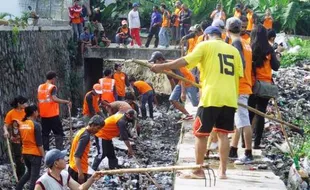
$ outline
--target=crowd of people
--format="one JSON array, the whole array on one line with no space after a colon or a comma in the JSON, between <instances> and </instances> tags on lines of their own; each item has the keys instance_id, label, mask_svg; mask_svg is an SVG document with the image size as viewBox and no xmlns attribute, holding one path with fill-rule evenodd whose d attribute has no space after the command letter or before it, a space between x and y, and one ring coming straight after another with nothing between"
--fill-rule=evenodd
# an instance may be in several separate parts
<instances>
[{"instance_id":1,"label":"crowd of people","mask_svg":"<svg viewBox=\"0 0 310 190\"><path fill-rule=\"evenodd\" d=\"M265 148L261 143L264 127L264 117L249 112L246 108L237 105L239 103L250 106L265 113L269 100L274 96L262 96L260 91L256 90L256 85L263 83L268 86L274 85L272 78L272 70L277 71L280 66L281 53L284 48L274 42L276 34L272 27L273 21L270 10L266 9L266 15L261 23L250 6L236 5L234 16L227 19L225 12L219 3L209 17L214 21L210 25L206 20L196 25L181 29L180 42L187 44L186 56L173 61L167 61L163 58L159 59L150 69L155 72L160 72L164 70L171 70L190 81L199 83L201 87L200 91L194 89L195 85L181 82L181 90L176 86L171 95L170 99L175 107L185 114L187 119L193 119L184 108L179 105L179 101L184 101L186 93L193 106L199 106L193 125L193 133L196 138L195 148L196 152L196 164L203 164L205 155L209 156L207 150L219 148L220 164L218 173L219 179L227 179L227 159L235 160L236 164L246 164L253 163L254 159L252 153L252 136L254 135L253 149L260 149ZM188 173L182 173L179 177L200 179L205 177L202 168ZM244 156L238 157L237 153L240 136L242 136L242 147L245 148ZM180 7L180 3L176 1L176 13ZM230 143L228 133L234 133ZM190 70L189 74L184 72L184 69ZM198 95L199 105L195 100ZM176 27L172 26L174 32ZM181 91L181 99L179 95Z\"/></svg>"},{"instance_id":2,"label":"crowd of people","mask_svg":"<svg viewBox=\"0 0 310 190\"><path fill-rule=\"evenodd\" d=\"M71 110L71 102L57 96L58 89L56 86L57 74L53 71L49 71L46 75L46 82L38 86L37 95L37 105L28 105L28 99L22 96L17 96L11 103L12 109L6 114L4 128L4 137L9 139L11 143L18 181L16 189L21 190L29 180L30 185L29 189L50 189L55 188L55 184L60 184L62 188L67 186L73 189L88 189L95 180L100 178L103 174L99 172L95 172L92 176L89 176L88 166L89 162L88 160L91 143L90 136L94 136L97 150L97 154L94 159L91 168L96 171L102 161L106 156L109 160L109 169L119 168L112 141L113 138L118 137L123 140L128 148L128 154L133 157L134 153L129 141L136 138L140 133L140 126L137 121L138 117L142 119L147 119L146 103L148 106L149 118L153 119L153 104L157 103L154 90L152 84L127 76L122 70L122 64L116 63L114 67L114 71L107 69L103 72L103 77L99 79L90 91L85 94L83 105L83 119L85 126L76 133L70 145L69 160L69 164L68 171L65 171L66 165L65 157L67 150L64 150L64 138L70 138L65 136L59 115L60 113L59 104L66 104ZM45 164L48 169L47 173L40 177L41 165L43 159ZM54 138L55 149L50 149L51 136L52 131Z\"/></svg>"},{"instance_id":3,"label":"crowd of people","mask_svg":"<svg viewBox=\"0 0 310 190\"><path fill-rule=\"evenodd\" d=\"M254 135L254 149L263 149L261 142L264 126L264 118L249 112L245 108L238 106L238 102L255 108L265 113L267 105L271 97L262 96L252 88L259 82L272 85L272 70L277 71L280 65L282 46L274 43L276 34L272 27L272 21L271 12L267 10L263 24L259 23L255 14L249 6L236 5L234 17L227 18L220 3L210 15L213 20L211 25L205 21L191 27L191 11L177 0L175 13L170 14L165 5L161 4L160 8L154 6L150 36L162 36L154 43L169 45L169 38L166 34L169 27L170 18L174 18L174 23L172 27L174 35L173 40L187 43L187 51L185 56L175 60L167 60L160 51L153 52L148 62L152 64L152 72L170 71L186 79L186 81L174 79L168 76L172 91L169 100L175 108L185 115L180 120L194 120L193 130L196 140L196 164L203 164L205 156L212 143L219 142L220 165L218 174L220 179L226 179L227 162L229 158L245 164L253 162L252 147L252 136ZM118 161L115 154L112 138L120 136L126 145L130 156L135 155L129 141L141 133L138 118L144 119L149 118L153 119L154 105L158 104L153 85L145 81L138 80L133 76L128 77L122 70L123 64L116 63L113 70L108 68L103 72L103 76L84 97L83 108L83 120L86 124L73 137L69 154L69 169L65 171L66 166L64 144L64 131L59 115L59 104L65 104L71 109L71 101L57 97L58 89L56 85L57 75L53 70L47 73L45 82L37 87L37 105L28 105L26 97L18 96L11 103L12 109L6 115L4 125L4 137L10 139L17 175L19 180L16 189L21 190L26 182L30 180L30 189L52 189L56 187L65 187L87 189L96 180L103 176L102 172L96 172L90 178L88 169L90 148L93 144L90 137L94 135L97 154L90 167L96 171L104 158L108 157L110 169L118 168ZM133 4L133 9L129 14L129 28L124 20L116 36L120 43L132 43L124 35L130 35L140 46L139 33L139 24L136 19L140 16L137 12L138 4ZM202 168L188 173L184 173L179 177L190 178L205 178ZM193 107L198 107L197 116L190 115L183 104L188 97ZM238 157L237 153L240 136L243 137L244 156ZM84 33L80 34L84 44L88 44L87 38L90 28L84 26ZM48 169L47 173L39 177L42 159ZM55 149L50 149L51 131L54 135ZM228 137L228 133L234 133L230 143ZM73 25L79 30L79 24L72 21ZM99 26L95 18L92 24ZM80 12L77 7L71 11ZM134 129L135 133L130 132L129 128ZM200 89L193 83L199 83ZM159 9L163 14L158 13Z\"/></svg>"}]
</instances>

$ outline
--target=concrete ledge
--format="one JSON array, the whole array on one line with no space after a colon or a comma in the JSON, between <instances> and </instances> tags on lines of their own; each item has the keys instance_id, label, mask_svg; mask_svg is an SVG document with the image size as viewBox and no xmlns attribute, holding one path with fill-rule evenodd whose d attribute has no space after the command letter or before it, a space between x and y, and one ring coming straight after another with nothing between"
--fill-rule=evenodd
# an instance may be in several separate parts
<instances>
[{"instance_id":1,"label":"concrete ledge","mask_svg":"<svg viewBox=\"0 0 310 190\"><path fill-rule=\"evenodd\" d=\"M148 60L153 52L156 51L161 51L164 55L166 59L176 59L180 57L181 53L182 52L178 49L164 49L144 48L120 48L111 47L107 48L87 48L87 49L84 54L84 58L92 58L113 59L132 59L132 58L144 60Z\"/></svg>"},{"instance_id":2,"label":"concrete ledge","mask_svg":"<svg viewBox=\"0 0 310 190\"><path fill-rule=\"evenodd\" d=\"M209 187L210 183L209 179L207 174L207 187L205 187L205 180L201 179L198 180L194 179L182 179L177 176L175 177L174 186L174 190L199 190L203 189L224 190L224 189L231 190L258 190L256 189L265 190L282 190L286 189L286 188L282 180L271 171L270 169L266 170L257 170L255 171L251 170L253 165L236 165L230 162L229 161L227 173L228 179L226 180L221 180L216 177L216 184L214 187L214 177L211 178L211 187ZM195 164L195 138L192 132L192 126L193 120L184 122L182 128L184 133L179 141L178 148L178 156L177 165L190 165ZM209 159L204 161L206 163L210 163L216 175L218 170L219 160L215 159ZM253 150L253 154L257 162L262 161L261 150ZM195 114L197 108L193 108L187 101L186 108L191 114ZM244 148L243 150L240 145L238 154L241 155L244 153ZM204 173L208 174L207 169Z\"/></svg>"}]
</instances>

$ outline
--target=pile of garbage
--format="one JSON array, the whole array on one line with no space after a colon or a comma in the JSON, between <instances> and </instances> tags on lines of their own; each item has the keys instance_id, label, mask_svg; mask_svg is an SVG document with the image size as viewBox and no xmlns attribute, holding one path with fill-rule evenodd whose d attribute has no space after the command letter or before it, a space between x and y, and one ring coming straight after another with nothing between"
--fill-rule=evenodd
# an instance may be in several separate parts
<instances>
[{"instance_id":1,"label":"pile of garbage","mask_svg":"<svg viewBox=\"0 0 310 190\"><path fill-rule=\"evenodd\" d=\"M263 151L263 155L269 160L269 166L273 171L277 175L282 179L287 186L288 189L297 190L297 189L304 190L310 189L308 182L310 171L310 162L307 157L295 158L291 154L288 144L285 140L280 124L269 121L266 124L263 142L261 142L267 146ZM282 115L283 120L297 125L297 124L309 121L310 111L310 92L309 94L310 85L303 79L310 74L310 60L300 62L293 66L280 70L274 74L274 80L279 88L279 96L277 99L278 105ZM305 138L307 134L302 135L292 130L285 126L289 141L295 154L301 148L307 139ZM269 114L277 116L277 111L272 101L271 101L267 109ZM304 128L304 126L300 124L299 128ZM296 166L301 168L298 172Z\"/></svg>"},{"instance_id":2,"label":"pile of garbage","mask_svg":"<svg viewBox=\"0 0 310 190\"><path fill-rule=\"evenodd\" d=\"M177 153L176 149L180 134L180 123L176 122L180 119L181 114L170 108L164 104L161 106L155 108L154 115L154 120L148 119L138 121L141 126L141 133L139 137L133 141L133 146L135 157L128 157L126 147L124 143L114 138L113 141L120 168L129 168L150 167L169 166L174 165L177 157ZM93 184L92 189L121 190L126 189L158 189L146 175L147 174L124 174L120 175L107 175L102 178ZM14 189L16 183L12 175L11 167L8 163L4 165L0 165L0 180L1 182L0 189L5 190ZM80 118L72 117L70 122L70 118L63 119L63 124L66 138L65 141L66 146L65 147L68 151L68 156L64 159L68 160L70 147L69 138L70 134L69 125L72 121L73 131L77 132L80 128L84 127L84 123ZM164 189L173 189L173 172L162 172L160 173L150 173L151 177ZM97 151L93 139L90 153L89 162L91 164ZM106 157L98 168L101 169L108 169L108 162ZM51 140L51 148L55 147L53 137ZM46 168L42 165L41 174L45 172ZM166 97L160 97L162 104Z\"/></svg>"}]
</instances>

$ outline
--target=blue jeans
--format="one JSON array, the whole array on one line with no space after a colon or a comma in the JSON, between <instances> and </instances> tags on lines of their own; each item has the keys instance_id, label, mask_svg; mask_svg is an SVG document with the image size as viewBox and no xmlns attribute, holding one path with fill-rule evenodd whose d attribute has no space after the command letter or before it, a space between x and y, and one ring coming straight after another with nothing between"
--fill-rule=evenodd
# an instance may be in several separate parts
<instances>
[{"instance_id":1,"label":"blue jeans","mask_svg":"<svg viewBox=\"0 0 310 190\"><path fill-rule=\"evenodd\" d=\"M130 37L126 38L121 38L118 33L115 37L115 40L117 44L123 43L122 44L128 45L132 40Z\"/></svg>"},{"instance_id":2,"label":"blue jeans","mask_svg":"<svg viewBox=\"0 0 310 190\"><path fill-rule=\"evenodd\" d=\"M170 39L169 38L169 28L167 27L161 27L160 31L159 32L159 45L167 47L169 46Z\"/></svg>"},{"instance_id":3,"label":"blue jeans","mask_svg":"<svg viewBox=\"0 0 310 190\"><path fill-rule=\"evenodd\" d=\"M146 103L148 103L149 109L150 117L153 118L153 108L154 94L153 90L151 90L143 94L142 95L141 102L141 106L142 118L145 119L146 117Z\"/></svg>"},{"instance_id":4,"label":"blue jeans","mask_svg":"<svg viewBox=\"0 0 310 190\"><path fill-rule=\"evenodd\" d=\"M184 24L183 26L182 24L180 28L181 32L181 38L189 33L188 30L189 32L190 25L188 24Z\"/></svg>"},{"instance_id":5,"label":"blue jeans","mask_svg":"<svg viewBox=\"0 0 310 190\"><path fill-rule=\"evenodd\" d=\"M199 102L199 92L197 87L190 86L192 87L187 87L185 90L187 95L191 102L194 107L198 106ZM176 85L171 94L169 98L169 101L178 101L180 99L182 91L181 90L181 85L177 84L179 85Z\"/></svg>"},{"instance_id":6,"label":"blue jeans","mask_svg":"<svg viewBox=\"0 0 310 190\"><path fill-rule=\"evenodd\" d=\"M74 34L74 39L76 39L78 41L80 37L80 35L83 31L82 24L83 23L77 24L72 23L72 27Z\"/></svg>"}]
</instances>

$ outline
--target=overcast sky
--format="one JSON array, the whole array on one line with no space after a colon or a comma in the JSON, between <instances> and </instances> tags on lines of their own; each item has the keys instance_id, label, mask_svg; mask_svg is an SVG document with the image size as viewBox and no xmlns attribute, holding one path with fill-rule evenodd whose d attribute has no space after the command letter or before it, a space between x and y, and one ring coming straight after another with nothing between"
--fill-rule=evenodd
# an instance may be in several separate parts
<instances>
[{"instance_id":1,"label":"overcast sky","mask_svg":"<svg viewBox=\"0 0 310 190\"><path fill-rule=\"evenodd\" d=\"M6 12L14 15L15 16L20 16L21 14L19 7L19 3L18 0L0 0L0 13L2 12Z\"/></svg>"}]
</instances>

